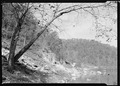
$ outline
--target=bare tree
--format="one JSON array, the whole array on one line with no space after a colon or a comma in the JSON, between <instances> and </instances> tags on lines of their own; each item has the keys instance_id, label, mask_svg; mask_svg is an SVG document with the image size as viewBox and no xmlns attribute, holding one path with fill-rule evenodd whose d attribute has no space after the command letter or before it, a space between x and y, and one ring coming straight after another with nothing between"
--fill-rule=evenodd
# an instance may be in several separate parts
<instances>
[{"instance_id":1,"label":"bare tree","mask_svg":"<svg viewBox=\"0 0 120 86\"><path fill-rule=\"evenodd\" d=\"M28 11L31 7L29 7L29 3L27 4L25 4L25 6L22 4L15 3L17 4L11 3L11 5L15 11L13 12L15 12L15 16L17 21L17 26L15 28L11 41L10 47L10 51L8 61L9 68L12 72L14 65L14 59L16 46L19 36L20 30L21 32L21 27L23 23ZM24 10L21 9L25 8L24 9Z\"/></svg>"},{"instance_id":2,"label":"bare tree","mask_svg":"<svg viewBox=\"0 0 120 86\"><path fill-rule=\"evenodd\" d=\"M15 61L17 61L24 52L26 52L27 48L28 50L29 48L39 37L46 29L47 31L47 27L51 25L54 20L58 18L64 14L68 13L82 9L90 9L91 7L91 9L100 7L105 6L107 6L111 4L112 3L104 3L104 4L95 6L93 5L94 6L89 6L88 4L88 6L74 5L68 7L58 10L58 9L60 5L51 6L53 5L49 6L57 9L53 10L54 14L53 12L53 17L50 21L45 24L41 32L39 32L35 38L31 40L29 44L28 44L22 49L20 51L15 57ZM45 9L41 10L37 8L35 8L42 12L43 11L43 12L46 10L44 10ZM45 19L41 20L44 21L45 21ZM42 15L43 17L43 14Z\"/></svg>"},{"instance_id":3,"label":"bare tree","mask_svg":"<svg viewBox=\"0 0 120 86\"><path fill-rule=\"evenodd\" d=\"M28 6L23 10L25 10L21 15L17 13L17 20L18 18L17 26L12 37L10 48L10 53L8 62L9 64L9 68L12 70L14 66L14 62L16 62L21 56L22 55L26 52L37 39L48 29L48 27L52 26L57 27L53 22L57 19L59 19L59 17L65 14L72 12L77 12L78 14L79 10L84 10L84 11L89 13L94 16L94 17L96 21L96 30L98 27L97 18L97 14L96 16L94 9L97 9L101 7L115 7L111 5L114 3L110 2L107 2L109 3L102 3L97 5L95 4L84 4L86 5L78 4L72 5L64 7L61 3L57 3L51 4L53 3L47 3L33 4L29 5L31 4L25 4ZM28 11L28 10L37 11L38 11L40 16L41 16L40 23L41 28L39 28L40 30L36 36L26 45L15 55L16 44L19 36L19 33L21 29L22 23L24 22L24 18L25 18ZM14 6L12 3L11 5L14 7ZM65 4L67 5L66 2Z\"/></svg>"}]
</instances>

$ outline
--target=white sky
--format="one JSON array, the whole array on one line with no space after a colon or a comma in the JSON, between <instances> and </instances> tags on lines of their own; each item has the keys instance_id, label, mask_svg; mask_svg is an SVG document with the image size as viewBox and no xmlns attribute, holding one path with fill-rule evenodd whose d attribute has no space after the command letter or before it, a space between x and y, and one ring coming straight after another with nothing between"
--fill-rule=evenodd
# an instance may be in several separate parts
<instances>
[{"instance_id":1,"label":"white sky","mask_svg":"<svg viewBox=\"0 0 120 86\"><path fill-rule=\"evenodd\" d=\"M95 32L93 31L91 31L92 26L93 20L92 21L91 16L87 17L89 16L81 17L82 16L75 17L78 15L76 14L75 16L75 13L72 13L68 14L67 16L67 14L61 17L61 19L65 22L62 23L62 27L65 31L59 35L61 39L62 37L64 39L77 38L92 39L94 39Z\"/></svg>"},{"instance_id":2,"label":"white sky","mask_svg":"<svg viewBox=\"0 0 120 86\"><path fill-rule=\"evenodd\" d=\"M62 23L61 23L57 20L54 21L55 24L59 26L60 26L60 28L64 30L63 32L59 33L59 37L63 39L79 38L91 40L89 39L95 39L96 31L95 33L94 18L89 14L87 14L83 12L78 15L78 14L74 12L70 12L72 13L66 14L61 16L60 18L62 21ZM100 21L103 22L101 23L111 27L115 30L117 36L117 23L113 25L112 24L110 20L103 20L101 17ZM117 42L118 41L114 40L108 44L110 44L111 45L117 47ZM116 13L117 15L117 13L111 10L112 17L117 17ZM107 42L103 39L98 39L103 43L107 43L109 42ZM103 14L107 13L106 14L106 16L109 11L105 11L107 10L103 11ZM39 14L35 14L38 19L39 15L38 17Z\"/></svg>"}]
</instances>

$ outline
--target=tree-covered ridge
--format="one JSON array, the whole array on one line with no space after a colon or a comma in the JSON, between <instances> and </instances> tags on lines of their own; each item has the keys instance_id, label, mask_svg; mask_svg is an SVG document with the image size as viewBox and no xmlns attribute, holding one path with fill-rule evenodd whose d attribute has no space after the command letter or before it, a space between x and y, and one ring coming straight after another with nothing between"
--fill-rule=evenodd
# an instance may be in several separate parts
<instances>
[{"instance_id":1,"label":"tree-covered ridge","mask_svg":"<svg viewBox=\"0 0 120 86\"><path fill-rule=\"evenodd\" d=\"M83 62L90 63L94 65L109 66L111 66L116 65L117 55L117 49L114 47L110 46L106 44L102 44L96 41L90 40L92 41L90 41L83 39L71 39L67 40L62 40L62 46L59 51L58 53L55 53L60 56L58 57L62 59L63 57L65 61L66 60L67 60L73 63L76 62L78 63L79 66L79 63ZM53 52L55 52L54 50Z\"/></svg>"}]
</instances>

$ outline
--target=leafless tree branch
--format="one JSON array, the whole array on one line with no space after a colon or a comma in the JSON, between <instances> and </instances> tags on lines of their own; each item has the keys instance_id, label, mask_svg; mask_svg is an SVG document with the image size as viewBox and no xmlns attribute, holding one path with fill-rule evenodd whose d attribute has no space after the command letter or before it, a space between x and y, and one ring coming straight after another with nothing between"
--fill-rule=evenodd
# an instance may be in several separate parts
<instances>
[{"instance_id":1,"label":"leafless tree branch","mask_svg":"<svg viewBox=\"0 0 120 86\"><path fill-rule=\"evenodd\" d=\"M13 4L12 2L11 5L14 9L16 14L16 19L18 20L19 19L19 15L17 11L16 12L16 8Z\"/></svg>"}]
</instances>

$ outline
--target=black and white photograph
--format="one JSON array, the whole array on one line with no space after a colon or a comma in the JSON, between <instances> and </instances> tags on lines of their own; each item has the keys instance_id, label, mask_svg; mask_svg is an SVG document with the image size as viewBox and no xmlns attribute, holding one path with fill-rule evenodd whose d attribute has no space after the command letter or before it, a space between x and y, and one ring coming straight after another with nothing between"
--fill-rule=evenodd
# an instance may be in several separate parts
<instances>
[{"instance_id":1,"label":"black and white photograph","mask_svg":"<svg viewBox=\"0 0 120 86\"><path fill-rule=\"evenodd\" d=\"M6 2L1 3L2 9L2 17L1 42L2 47L1 54L2 78L2 84L19 83L35 83L39 84L44 83L72 83L91 83L89 84L96 83L100 84L102 83L108 85L118 85L118 74L117 43L117 28L118 18L117 14L118 2L114 1L107 1L105 2L76 2L78 3L72 2L67 3L61 2L51 2L47 3L43 2L28 2L20 3L15 2L5 3Z\"/></svg>"}]
</instances>

